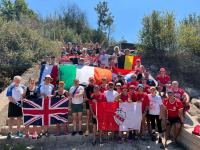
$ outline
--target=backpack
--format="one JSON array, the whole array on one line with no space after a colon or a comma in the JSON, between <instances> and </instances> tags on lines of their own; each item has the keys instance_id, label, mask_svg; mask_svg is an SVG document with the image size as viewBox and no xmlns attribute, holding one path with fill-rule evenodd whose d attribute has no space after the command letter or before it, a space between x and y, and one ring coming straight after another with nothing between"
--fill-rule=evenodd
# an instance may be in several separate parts
<instances>
[{"instance_id":1,"label":"backpack","mask_svg":"<svg viewBox=\"0 0 200 150\"><path fill-rule=\"evenodd\" d=\"M200 125L196 125L194 128L194 130L192 132L193 134L198 135L200 136Z\"/></svg>"}]
</instances>

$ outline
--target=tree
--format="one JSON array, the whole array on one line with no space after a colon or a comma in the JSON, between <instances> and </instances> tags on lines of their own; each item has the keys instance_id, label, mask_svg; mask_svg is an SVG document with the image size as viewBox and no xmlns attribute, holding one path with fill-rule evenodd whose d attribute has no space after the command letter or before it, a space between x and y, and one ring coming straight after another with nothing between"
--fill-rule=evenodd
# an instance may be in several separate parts
<instances>
[{"instance_id":1,"label":"tree","mask_svg":"<svg viewBox=\"0 0 200 150\"><path fill-rule=\"evenodd\" d=\"M95 8L96 13L97 11L98 17L98 22L97 20L98 27L98 31L106 32L107 34L107 38L109 44L110 35L111 31L111 26L113 25L114 19L114 15L113 17L108 7L108 3L105 1L101 2L99 2Z\"/></svg>"},{"instance_id":2,"label":"tree","mask_svg":"<svg viewBox=\"0 0 200 150\"><path fill-rule=\"evenodd\" d=\"M149 54L161 54L161 55L168 51L176 49L176 44L177 46L176 39L176 32L175 19L173 13L170 13L168 12L162 15L161 13L157 11L153 11L151 15L147 16L144 17L142 22L143 26L142 30L140 32L140 36L141 44L145 46L144 47L145 51Z\"/></svg>"},{"instance_id":3,"label":"tree","mask_svg":"<svg viewBox=\"0 0 200 150\"><path fill-rule=\"evenodd\" d=\"M36 13L34 13L34 11L28 8L28 6L24 0L15 0L13 3L12 0L2 0L1 4L0 5L1 6L0 9L0 14L5 20L9 21L16 20L20 20L22 16L23 17L26 16L33 19L36 19L37 17Z\"/></svg>"}]
</instances>

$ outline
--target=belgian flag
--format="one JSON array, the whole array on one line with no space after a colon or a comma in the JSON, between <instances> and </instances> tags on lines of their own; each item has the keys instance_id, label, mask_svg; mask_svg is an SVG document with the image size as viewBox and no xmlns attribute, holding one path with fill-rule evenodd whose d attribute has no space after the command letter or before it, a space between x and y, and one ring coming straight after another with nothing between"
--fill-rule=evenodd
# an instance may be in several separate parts
<instances>
[{"instance_id":1,"label":"belgian flag","mask_svg":"<svg viewBox=\"0 0 200 150\"><path fill-rule=\"evenodd\" d=\"M136 61L137 59L141 59L141 56L136 55L138 56L125 55L123 55L119 57L118 60L118 68L124 69L127 70L133 70L136 63Z\"/></svg>"}]
</instances>

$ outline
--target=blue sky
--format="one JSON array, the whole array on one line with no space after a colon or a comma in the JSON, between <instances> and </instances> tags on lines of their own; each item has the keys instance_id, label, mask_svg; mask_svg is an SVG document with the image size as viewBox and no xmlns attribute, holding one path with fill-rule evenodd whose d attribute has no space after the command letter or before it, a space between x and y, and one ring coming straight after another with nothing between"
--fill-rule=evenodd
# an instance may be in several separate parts
<instances>
[{"instance_id":1,"label":"blue sky","mask_svg":"<svg viewBox=\"0 0 200 150\"><path fill-rule=\"evenodd\" d=\"M165 11L172 11L175 15L178 22L180 20L186 16L191 13L195 13L200 15L200 0L107 0L110 10L114 16L114 32L112 35L116 40L120 40L123 38L130 42L138 42L139 31L142 27L141 23L143 16L151 14L152 10ZM89 22L90 26L93 28L97 28L97 16L94 8L100 0L26 0L30 8L34 10L44 17L59 10L59 9L63 8L69 4L73 4L74 3L78 5L82 10L86 12Z\"/></svg>"}]
</instances>

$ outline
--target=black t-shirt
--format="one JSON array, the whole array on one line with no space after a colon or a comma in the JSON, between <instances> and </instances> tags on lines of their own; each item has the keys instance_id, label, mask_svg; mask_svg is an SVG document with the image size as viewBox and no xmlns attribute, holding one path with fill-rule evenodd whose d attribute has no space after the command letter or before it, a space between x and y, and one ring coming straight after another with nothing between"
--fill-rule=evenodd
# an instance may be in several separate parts
<instances>
[{"instance_id":1,"label":"black t-shirt","mask_svg":"<svg viewBox=\"0 0 200 150\"><path fill-rule=\"evenodd\" d=\"M95 48L95 53L98 54L100 53L100 48Z\"/></svg>"},{"instance_id":2,"label":"black t-shirt","mask_svg":"<svg viewBox=\"0 0 200 150\"><path fill-rule=\"evenodd\" d=\"M54 96L59 98L62 99L66 97L67 97L67 91L63 91L65 92L63 94L59 94L57 90L55 93L57 94Z\"/></svg>"},{"instance_id":3,"label":"black t-shirt","mask_svg":"<svg viewBox=\"0 0 200 150\"><path fill-rule=\"evenodd\" d=\"M26 94L26 98L29 99L33 99L38 97L37 92L37 88L35 87L36 88L32 91L28 88L30 87L27 87Z\"/></svg>"},{"instance_id":4,"label":"black t-shirt","mask_svg":"<svg viewBox=\"0 0 200 150\"><path fill-rule=\"evenodd\" d=\"M91 95L94 91L94 85L90 85L90 83L85 89L86 93L86 97L89 99L91 99Z\"/></svg>"}]
</instances>

